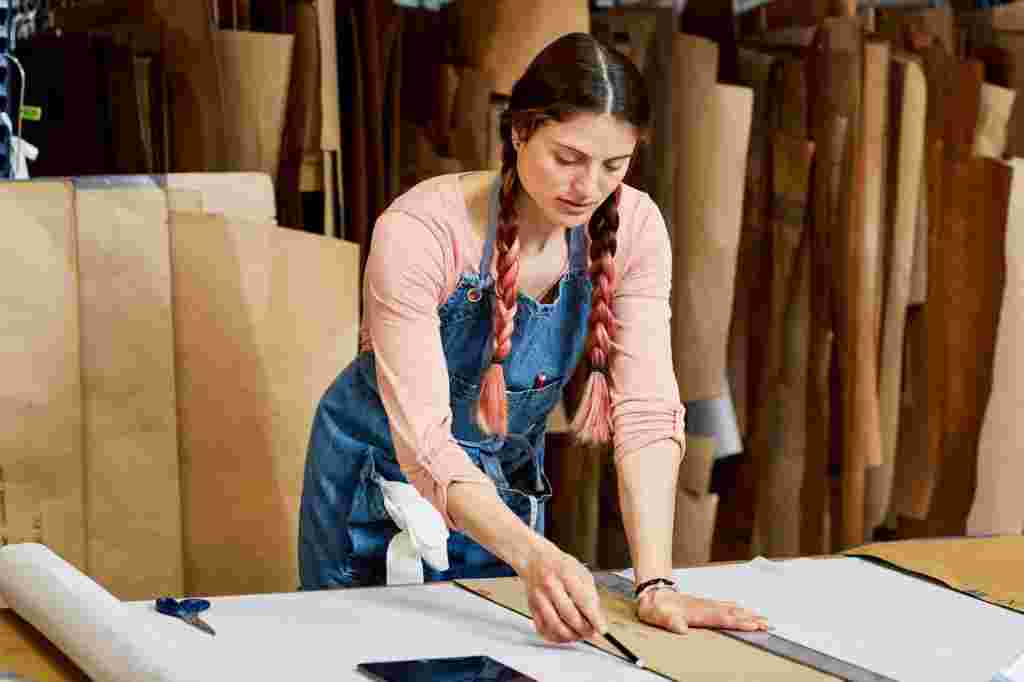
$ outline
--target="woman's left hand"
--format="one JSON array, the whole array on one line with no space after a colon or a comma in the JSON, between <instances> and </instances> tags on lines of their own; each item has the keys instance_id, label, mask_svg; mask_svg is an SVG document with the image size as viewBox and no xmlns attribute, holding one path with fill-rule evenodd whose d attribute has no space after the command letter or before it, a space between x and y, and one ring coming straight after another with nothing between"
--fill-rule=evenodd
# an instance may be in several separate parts
<instances>
[{"instance_id":1,"label":"woman's left hand","mask_svg":"<svg viewBox=\"0 0 1024 682\"><path fill-rule=\"evenodd\" d=\"M767 630L769 626L766 620L757 614L741 607L733 602L724 602L705 599L692 596L666 589L649 589L641 595L637 605L637 615L640 621L680 634L686 633L690 627L705 628L714 628L749 631Z\"/></svg>"}]
</instances>

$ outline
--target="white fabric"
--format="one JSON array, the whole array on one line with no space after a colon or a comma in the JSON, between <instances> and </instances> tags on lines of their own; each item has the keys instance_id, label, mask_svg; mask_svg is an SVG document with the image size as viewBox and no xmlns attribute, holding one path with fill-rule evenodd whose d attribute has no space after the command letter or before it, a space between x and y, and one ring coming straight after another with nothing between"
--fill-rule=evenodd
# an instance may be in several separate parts
<instances>
[{"instance_id":1,"label":"white fabric","mask_svg":"<svg viewBox=\"0 0 1024 682\"><path fill-rule=\"evenodd\" d=\"M423 583L424 577L421 559L438 571L448 570L449 564L447 545L449 530L440 512L410 484L392 481L377 477L376 481L382 489L386 511L401 530L392 540L387 550L387 581L389 585Z\"/></svg>"}]
</instances>

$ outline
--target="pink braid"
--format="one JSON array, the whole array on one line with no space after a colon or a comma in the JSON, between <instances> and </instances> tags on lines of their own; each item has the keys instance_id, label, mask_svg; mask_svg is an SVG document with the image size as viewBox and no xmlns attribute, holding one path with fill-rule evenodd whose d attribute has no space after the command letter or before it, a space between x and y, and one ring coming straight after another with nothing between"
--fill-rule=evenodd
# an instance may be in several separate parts
<instances>
[{"instance_id":1,"label":"pink braid","mask_svg":"<svg viewBox=\"0 0 1024 682\"><path fill-rule=\"evenodd\" d=\"M593 215L588 226L590 241L590 277L593 284L592 303L589 321L589 336L587 354L591 369L581 400L570 427L580 442L587 444L603 444L610 440L613 429L611 418L611 397L609 368L611 351L614 347L612 335L619 324L612 311L612 302L617 284L617 275L614 257L617 249L617 234L619 222L620 185Z\"/></svg>"},{"instance_id":2,"label":"pink braid","mask_svg":"<svg viewBox=\"0 0 1024 682\"><path fill-rule=\"evenodd\" d=\"M518 189L518 178L514 166L504 169L496 238L497 256L497 273L493 317L493 354L491 364L484 373L477 412L477 421L482 431L489 435L498 435L504 437L507 433L508 412L504 372L501 362L509 356L517 306L520 245L514 205Z\"/></svg>"}]
</instances>

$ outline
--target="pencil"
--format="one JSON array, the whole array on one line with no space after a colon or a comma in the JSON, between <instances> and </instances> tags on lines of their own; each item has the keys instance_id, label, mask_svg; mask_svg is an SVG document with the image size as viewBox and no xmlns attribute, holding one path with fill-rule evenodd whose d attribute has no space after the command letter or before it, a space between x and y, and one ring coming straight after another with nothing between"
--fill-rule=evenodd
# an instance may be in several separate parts
<instances>
[{"instance_id":1,"label":"pencil","mask_svg":"<svg viewBox=\"0 0 1024 682\"><path fill-rule=\"evenodd\" d=\"M620 653L624 656L633 664L639 667L644 667L644 662L629 649L609 632L603 635L610 643L618 649Z\"/></svg>"}]
</instances>

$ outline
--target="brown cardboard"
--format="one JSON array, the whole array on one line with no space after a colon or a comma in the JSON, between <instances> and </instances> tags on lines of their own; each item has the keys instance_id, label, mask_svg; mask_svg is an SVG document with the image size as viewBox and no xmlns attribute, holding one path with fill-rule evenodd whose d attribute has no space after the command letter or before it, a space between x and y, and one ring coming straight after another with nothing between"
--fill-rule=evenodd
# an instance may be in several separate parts
<instances>
[{"instance_id":1,"label":"brown cardboard","mask_svg":"<svg viewBox=\"0 0 1024 682\"><path fill-rule=\"evenodd\" d=\"M225 109L226 162L232 171L259 171L276 178L279 166L294 43L294 36L289 35L240 31L217 31L214 36L221 76Z\"/></svg>"},{"instance_id":2,"label":"brown cardboard","mask_svg":"<svg viewBox=\"0 0 1024 682\"><path fill-rule=\"evenodd\" d=\"M1009 120L1013 110L1017 91L983 82L981 89L978 126L975 133L974 154L1000 160L1006 147Z\"/></svg>"},{"instance_id":3,"label":"brown cardboard","mask_svg":"<svg viewBox=\"0 0 1024 682\"><path fill-rule=\"evenodd\" d=\"M4 381L0 382L0 458L0 474L5 482L3 517L6 523L6 541L40 540L81 571L88 571L85 507L85 475L81 438L82 416L79 336L77 249L71 184L63 181L0 182L0 207L7 244L0 252L0 271L5 279L0 300L0 365Z\"/></svg>"},{"instance_id":4,"label":"brown cardboard","mask_svg":"<svg viewBox=\"0 0 1024 682\"><path fill-rule=\"evenodd\" d=\"M341 151L339 88L337 30L337 13L336 0L316 0L314 4L317 10L318 26L318 41L320 48L320 94L321 114L319 118L321 124L320 137L320 148L324 151Z\"/></svg>"},{"instance_id":5,"label":"brown cardboard","mask_svg":"<svg viewBox=\"0 0 1024 682\"><path fill-rule=\"evenodd\" d=\"M774 263L770 280L770 310L767 333L759 337L766 347L762 384L758 394L758 416L751 448L756 450L759 489L756 496L755 552L769 556L798 553L799 507L792 498L802 485L805 453L809 306L808 271L810 263L809 237L804 229L814 146L805 139L777 132L772 143L772 191L771 252Z\"/></svg>"},{"instance_id":6,"label":"brown cardboard","mask_svg":"<svg viewBox=\"0 0 1024 682\"><path fill-rule=\"evenodd\" d=\"M295 553L298 509L308 436L314 410L323 392L355 355L358 335L358 256L355 244L299 231L205 215L172 214L175 331L186 591L213 595L291 591L298 587ZM330 292L330 307L323 307L324 292Z\"/></svg>"},{"instance_id":7,"label":"brown cardboard","mask_svg":"<svg viewBox=\"0 0 1024 682\"><path fill-rule=\"evenodd\" d=\"M164 29L165 42L163 48L169 72L168 77L171 94L171 117L174 122L171 170L178 172L219 171L231 170L227 165L225 116L231 113L226 110L212 22L211 0L151 0L147 3Z\"/></svg>"},{"instance_id":8,"label":"brown cardboard","mask_svg":"<svg viewBox=\"0 0 1024 682\"><path fill-rule=\"evenodd\" d=\"M590 16L588 3L584 0L561 0L555 3L538 0L461 0L453 7L463 25L460 38L460 48L471 65L481 67L491 78L498 93L509 95L517 79L522 76L531 60L549 43L565 33L577 32L590 33Z\"/></svg>"},{"instance_id":9,"label":"brown cardboard","mask_svg":"<svg viewBox=\"0 0 1024 682\"><path fill-rule=\"evenodd\" d=\"M260 223L274 223L276 219L275 197L273 183L268 175L257 172L232 172L228 173L173 173L164 177L165 187L170 190L191 190L201 192L203 211L215 215L221 215L236 219Z\"/></svg>"},{"instance_id":10,"label":"brown cardboard","mask_svg":"<svg viewBox=\"0 0 1024 682\"><path fill-rule=\"evenodd\" d=\"M80 310L82 393L84 423L83 440L87 485L88 575L120 599L143 599L162 594L180 594L183 588L182 554L169 243L166 196L161 189L154 185L78 188L76 192Z\"/></svg>"},{"instance_id":11,"label":"brown cardboard","mask_svg":"<svg viewBox=\"0 0 1024 682\"><path fill-rule=\"evenodd\" d=\"M636 618L634 604L620 595L611 593L599 588L601 603L609 623L609 632L644 661L647 668L670 679L688 682L728 680L735 682L774 680L810 681L835 680L832 676L772 654L709 629L692 629L684 636L641 623ZM529 618L530 612L521 582L517 577L485 580L457 580L457 584L466 589ZM611 644L596 636L588 642L612 655L622 656Z\"/></svg>"},{"instance_id":12,"label":"brown cardboard","mask_svg":"<svg viewBox=\"0 0 1024 682\"><path fill-rule=\"evenodd\" d=\"M969 593L986 601L1024 612L1024 573L1020 570L1024 557L1024 536L1014 535L983 538L956 538L926 539L870 544L848 550L844 553L853 556L869 556L884 560L903 569L922 574L943 582L951 588Z\"/></svg>"},{"instance_id":13,"label":"brown cardboard","mask_svg":"<svg viewBox=\"0 0 1024 682\"><path fill-rule=\"evenodd\" d=\"M203 212L203 208L202 193L197 190L167 190L166 193L168 211L185 212Z\"/></svg>"},{"instance_id":14,"label":"brown cardboard","mask_svg":"<svg viewBox=\"0 0 1024 682\"><path fill-rule=\"evenodd\" d=\"M867 471L866 490L866 526L870 532L881 524L888 514L893 482L894 463L898 450L900 403L903 379L904 337L910 290L923 165L926 88L923 71L917 63L897 56L893 60L892 71L891 124L892 128L891 167L888 177L891 186L888 239L887 276L880 355L879 400L882 446L882 464Z\"/></svg>"},{"instance_id":15,"label":"brown cardboard","mask_svg":"<svg viewBox=\"0 0 1024 682\"><path fill-rule=\"evenodd\" d=\"M752 116L753 91L745 87L714 85L706 90L702 86L709 76L713 84L716 49L707 40L681 34L676 37L675 81L680 84L674 137L680 157L676 169L677 190L684 199L676 203L673 249L673 358L683 401L718 398L723 392L729 322L732 314L747 154Z\"/></svg>"},{"instance_id":16,"label":"brown cardboard","mask_svg":"<svg viewBox=\"0 0 1024 682\"><path fill-rule=\"evenodd\" d=\"M702 496L710 493L712 471L717 443L717 439L713 437L706 437L689 434L686 438L685 453L680 465L678 489L695 495Z\"/></svg>"},{"instance_id":17,"label":"brown cardboard","mask_svg":"<svg viewBox=\"0 0 1024 682\"><path fill-rule=\"evenodd\" d=\"M978 446L977 485L967 523L967 532L972 535L997 533L1024 534L1024 497L1019 489L1024 476L1024 457L1020 456L1016 446L1022 435L1020 408L1023 398L1024 357L1021 353L1024 305L1021 295L1023 274L1020 259L1024 242L1024 161L1015 158L1010 163L1013 170L1009 212L1006 229L1006 285L1001 305L993 364L993 383L991 396L985 410Z\"/></svg>"},{"instance_id":18,"label":"brown cardboard","mask_svg":"<svg viewBox=\"0 0 1024 682\"><path fill-rule=\"evenodd\" d=\"M683 490L679 490L676 497L672 555L673 567L688 567L706 564L711 560L711 551L719 500L718 494L695 495Z\"/></svg>"}]
</instances>

